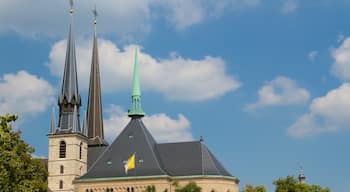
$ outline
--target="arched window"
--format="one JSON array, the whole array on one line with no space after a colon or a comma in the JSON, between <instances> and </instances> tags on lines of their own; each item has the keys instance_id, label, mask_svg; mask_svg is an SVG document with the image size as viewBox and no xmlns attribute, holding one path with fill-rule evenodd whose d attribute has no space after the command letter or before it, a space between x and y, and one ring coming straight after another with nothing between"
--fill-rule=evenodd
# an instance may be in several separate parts
<instances>
[{"instance_id":1,"label":"arched window","mask_svg":"<svg viewBox=\"0 0 350 192\"><path fill-rule=\"evenodd\" d=\"M82 159L82 153L83 143L80 143L79 154L79 159Z\"/></svg>"},{"instance_id":2,"label":"arched window","mask_svg":"<svg viewBox=\"0 0 350 192\"><path fill-rule=\"evenodd\" d=\"M131 192L134 192L134 188L132 186L131 188Z\"/></svg>"},{"instance_id":3,"label":"arched window","mask_svg":"<svg viewBox=\"0 0 350 192\"><path fill-rule=\"evenodd\" d=\"M64 141L60 141L59 157L60 158L65 158L66 156L66 142Z\"/></svg>"},{"instance_id":4,"label":"arched window","mask_svg":"<svg viewBox=\"0 0 350 192\"><path fill-rule=\"evenodd\" d=\"M131 192L129 187L127 187L127 192Z\"/></svg>"},{"instance_id":5,"label":"arched window","mask_svg":"<svg viewBox=\"0 0 350 192\"><path fill-rule=\"evenodd\" d=\"M64 172L64 166L62 164L60 167L60 173L63 174Z\"/></svg>"},{"instance_id":6,"label":"arched window","mask_svg":"<svg viewBox=\"0 0 350 192\"><path fill-rule=\"evenodd\" d=\"M63 182L64 181L60 180L59 185L59 189L63 189Z\"/></svg>"}]
</instances>

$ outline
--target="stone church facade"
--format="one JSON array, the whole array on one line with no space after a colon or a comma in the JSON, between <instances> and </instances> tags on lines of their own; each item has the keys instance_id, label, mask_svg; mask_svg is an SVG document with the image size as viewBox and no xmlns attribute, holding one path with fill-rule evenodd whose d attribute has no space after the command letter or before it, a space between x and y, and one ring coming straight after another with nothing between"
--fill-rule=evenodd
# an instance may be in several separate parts
<instances>
[{"instance_id":1,"label":"stone church facade","mask_svg":"<svg viewBox=\"0 0 350 192\"><path fill-rule=\"evenodd\" d=\"M52 115L50 132L48 136L49 141L48 164L48 185L50 190L56 192L141 192L145 191L148 186L154 186L157 192L175 192L175 183L182 187L190 182L194 182L201 187L203 192L238 192L238 186L239 180L228 172L206 146L203 140L186 142L168 143L157 143L144 124L141 118L145 115L141 105L141 93L139 77L139 65L137 49L135 52L133 81L132 86L132 104L128 114L130 122L110 145L104 139L100 78L96 28L97 23L95 10L93 47L89 89L86 115L81 118L80 109L82 102L78 88L77 71L73 25L73 3L71 3L70 15L71 19L68 38L64 71L61 91L58 99L59 117L56 124L54 110ZM125 165L134 154L134 168L128 170Z\"/></svg>"}]
</instances>

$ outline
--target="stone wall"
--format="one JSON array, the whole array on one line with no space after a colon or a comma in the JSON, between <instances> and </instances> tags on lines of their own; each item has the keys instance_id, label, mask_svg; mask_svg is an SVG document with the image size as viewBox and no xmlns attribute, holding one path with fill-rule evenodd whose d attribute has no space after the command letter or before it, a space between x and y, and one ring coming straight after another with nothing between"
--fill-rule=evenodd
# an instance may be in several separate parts
<instances>
[{"instance_id":1,"label":"stone wall","mask_svg":"<svg viewBox=\"0 0 350 192\"><path fill-rule=\"evenodd\" d=\"M74 187L72 181L78 177L86 173L87 169L87 142L86 137L76 134L63 134L59 135L49 135L49 146L48 169L49 174L48 179L48 185L51 191L73 191ZM66 158L60 158L59 156L60 144L61 140L66 142ZM82 154L80 160L80 144L82 144ZM61 180L63 183L63 189L59 189ZM61 166L63 166L63 173L61 173Z\"/></svg>"},{"instance_id":2,"label":"stone wall","mask_svg":"<svg viewBox=\"0 0 350 192\"><path fill-rule=\"evenodd\" d=\"M194 182L202 188L202 192L238 192L238 181L230 178L220 177L207 177L200 177L188 178L184 177L172 178L144 179L115 179L103 180L99 179L86 181L75 181L75 191L80 192L91 192L91 190L94 192L106 192L107 188L110 192L144 192L147 187L154 185L156 189L156 192L163 192L166 190L169 192L175 192L176 187L172 184L177 181L180 187L184 186L190 182ZM113 191L109 190L113 189Z\"/></svg>"}]
</instances>

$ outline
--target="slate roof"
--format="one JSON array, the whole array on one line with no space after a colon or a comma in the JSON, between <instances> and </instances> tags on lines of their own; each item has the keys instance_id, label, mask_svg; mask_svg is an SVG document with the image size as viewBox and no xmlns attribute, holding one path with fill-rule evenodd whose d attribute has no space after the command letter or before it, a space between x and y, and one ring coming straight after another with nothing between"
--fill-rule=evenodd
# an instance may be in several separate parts
<instances>
[{"instance_id":1,"label":"slate roof","mask_svg":"<svg viewBox=\"0 0 350 192\"><path fill-rule=\"evenodd\" d=\"M115 140L100 156L95 163L93 163L87 173L80 178L100 178L115 177L138 176L168 175L161 167L160 163L156 155L155 146L156 142L152 136L146 128L143 123L139 117L136 117L131 119L129 123L126 127ZM136 169L130 170L126 175L124 168L124 164L133 153L136 153Z\"/></svg>"},{"instance_id":2,"label":"slate roof","mask_svg":"<svg viewBox=\"0 0 350 192\"><path fill-rule=\"evenodd\" d=\"M157 144L156 147L161 161L164 168L170 176L207 175L232 176L227 170L226 170L209 150L203 142L199 141L194 141L192 142L169 143L163 144Z\"/></svg>"},{"instance_id":3,"label":"slate roof","mask_svg":"<svg viewBox=\"0 0 350 192\"><path fill-rule=\"evenodd\" d=\"M87 168L89 169L91 166L104 151L107 147L107 145L99 145L101 146L96 145L94 146L90 146L88 147L87 160Z\"/></svg>"},{"instance_id":4,"label":"slate roof","mask_svg":"<svg viewBox=\"0 0 350 192\"><path fill-rule=\"evenodd\" d=\"M140 117L133 117L129 123L111 145L107 147L97 160L88 168L88 172L79 179L107 178L114 177L157 176L224 176L233 177L221 164L209 150L202 141L171 143L157 144L153 137L144 125ZM125 161L134 153L136 154L136 168L128 171L128 174L125 174L124 165ZM88 158L93 158L90 153Z\"/></svg>"}]
</instances>

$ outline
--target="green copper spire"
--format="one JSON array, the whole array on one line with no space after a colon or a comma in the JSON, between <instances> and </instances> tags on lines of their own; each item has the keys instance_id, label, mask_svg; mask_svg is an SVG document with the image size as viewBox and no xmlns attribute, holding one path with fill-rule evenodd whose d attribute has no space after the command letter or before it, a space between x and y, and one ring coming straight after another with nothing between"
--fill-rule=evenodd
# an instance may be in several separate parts
<instances>
[{"instance_id":1,"label":"green copper spire","mask_svg":"<svg viewBox=\"0 0 350 192\"><path fill-rule=\"evenodd\" d=\"M132 89L132 104L131 108L128 112L128 116L130 117L137 116L144 116L145 114L141 106L141 93L139 75L139 69L138 52L136 48L135 52L134 63L133 86Z\"/></svg>"}]
</instances>

